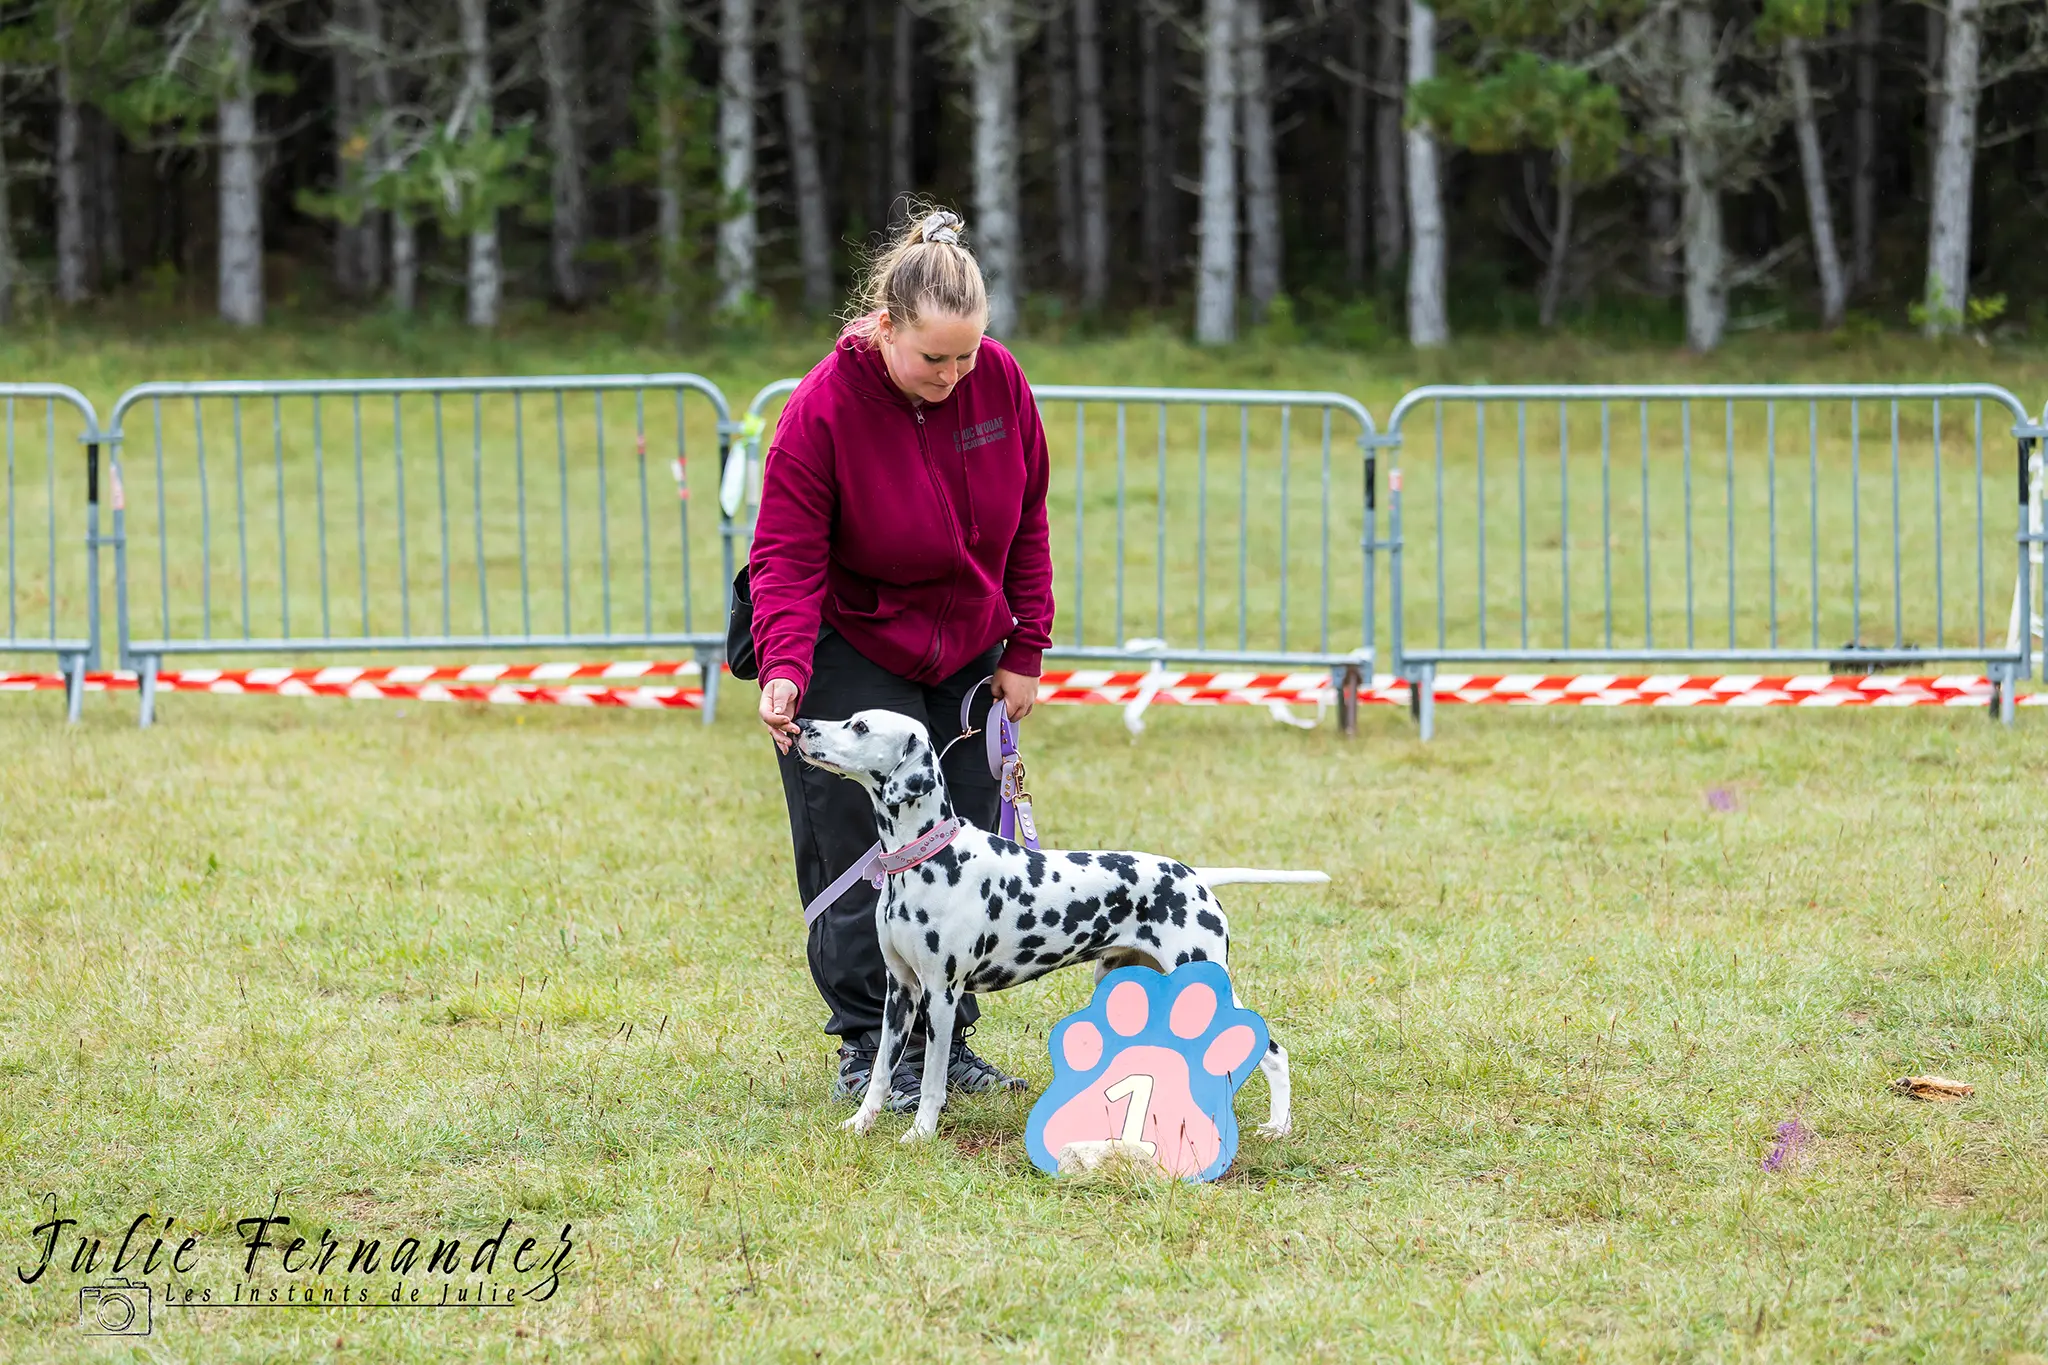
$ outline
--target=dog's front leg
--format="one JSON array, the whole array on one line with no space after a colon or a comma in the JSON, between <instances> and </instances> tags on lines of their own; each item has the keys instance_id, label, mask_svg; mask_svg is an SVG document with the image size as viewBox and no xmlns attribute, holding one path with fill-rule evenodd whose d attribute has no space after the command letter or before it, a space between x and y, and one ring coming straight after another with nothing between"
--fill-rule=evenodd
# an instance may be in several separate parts
<instances>
[{"instance_id":1,"label":"dog's front leg","mask_svg":"<svg viewBox=\"0 0 2048 1365\"><path fill-rule=\"evenodd\" d=\"M954 983L947 983L935 994L928 996L925 1004L928 1030L919 1104L913 1124L898 1141L910 1143L928 1139L936 1134L940 1113L945 1103L950 1059L950 1047L957 1007L957 996Z\"/></svg>"},{"instance_id":2,"label":"dog's front leg","mask_svg":"<svg viewBox=\"0 0 2048 1365\"><path fill-rule=\"evenodd\" d=\"M898 980L892 972L888 979L882 1029L871 1078L859 1109L842 1123L842 1127L861 1135L870 1131L887 1102L893 1075L906 1047L913 1020L916 999L914 988Z\"/></svg>"}]
</instances>

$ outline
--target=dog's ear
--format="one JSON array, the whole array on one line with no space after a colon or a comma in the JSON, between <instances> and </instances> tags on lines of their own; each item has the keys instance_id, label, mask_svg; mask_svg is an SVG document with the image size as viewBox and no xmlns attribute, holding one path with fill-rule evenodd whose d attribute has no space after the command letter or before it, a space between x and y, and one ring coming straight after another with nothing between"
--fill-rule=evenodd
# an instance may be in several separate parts
<instances>
[{"instance_id":1,"label":"dog's ear","mask_svg":"<svg viewBox=\"0 0 2048 1365\"><path fill-rule=\"evenodd\" d=\"M901 806L930 794L938 788L937 768L928 749L918 752L921 747L914 740L906 742L907 753L905 759L884 780L878 792L884 806Z\"/></svg>"}]
</instances>

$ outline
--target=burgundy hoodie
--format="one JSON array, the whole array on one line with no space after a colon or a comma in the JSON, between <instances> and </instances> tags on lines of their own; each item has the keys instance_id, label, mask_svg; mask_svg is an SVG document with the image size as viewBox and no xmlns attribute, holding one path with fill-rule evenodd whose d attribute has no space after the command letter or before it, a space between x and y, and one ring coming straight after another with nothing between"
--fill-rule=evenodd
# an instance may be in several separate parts
<instances>
[{"instance_id":1,"label":"burgundy hoodie","mask_svg":"<svg viewBox=\"0 0 2048 1365\"><path fill-rule=\"evenodd\" d=\"M770 445L750 562L753 625L762 682L784 677L806 691L821 622L837 631L864 656L900 677L925 684L940 682L999 641L1008 640L999 667L1038 677L1054 614L1046 508L1050 458L1034 397L1014 357L995 340L983 339L975 365L942 404L916 402L895 386L878 349L846 338L810 372L788 400Z\"/></svg>"}]
</instances>

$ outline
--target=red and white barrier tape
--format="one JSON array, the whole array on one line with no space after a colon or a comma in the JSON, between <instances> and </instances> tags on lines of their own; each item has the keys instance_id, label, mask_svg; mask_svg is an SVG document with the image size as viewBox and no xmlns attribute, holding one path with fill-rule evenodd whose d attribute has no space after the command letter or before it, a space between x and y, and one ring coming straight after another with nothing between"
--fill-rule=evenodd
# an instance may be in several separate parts
<instances>
[{"instance_id":1,"label":"red and white barrier tape","mask_svg":"<svg viewBox=\"0 0 2048 1365\"><path fill-rule=\"evenodd\" d=\"M694 661L520 664L165 671L157 682L163 691L490 703L695 709L703 704ZM1983 706L1991 699L1991 683L1977 676L1903 676L1463 675L1439 673L1433 690L1438 703L1506 705L1804 707L1881 706ZM1152 677L1151 705L1328 705L1336 698L1326 673L1170 672ZM1130 704L1149 681L1144 671L1070 670L1045 673L1038 700L1051 704ZM1377 675L1359 697L1366 704L1407 704L1408 685L1388 675ZM62 675L0 673L0 691L62 690ZM85 679L88 691L133 690L139 685L133 673L94 673ZM2048 706L2048 691L2019 696L2021 706ZM640 682L653 677L676 680L660 686Z\"/></svg>"}]
</instances>

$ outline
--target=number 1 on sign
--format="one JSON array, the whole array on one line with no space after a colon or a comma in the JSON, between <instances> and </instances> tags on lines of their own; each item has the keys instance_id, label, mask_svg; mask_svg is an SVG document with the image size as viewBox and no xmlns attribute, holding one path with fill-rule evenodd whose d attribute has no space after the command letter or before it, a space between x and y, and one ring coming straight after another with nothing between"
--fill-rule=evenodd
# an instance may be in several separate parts
<instances>
[{"instance_id":1,"label":"number 1 on sign","mask_svg":"<svg viewBox=\"0 0 2048 1365\"><path fill-rule=\"evenodd\" d=\"M1120 1136L1121 1141L1141 1147L1148 1155L1156 1155L1156 1144L1143 1140L1143 1129L1155 1083L1155 1078L1147 1074L1132 1074L1103 1092L1105 1100L1113 1101L1129 1097L1131 1101L1127 1109Z\"/></svg>"}]
</instances>

